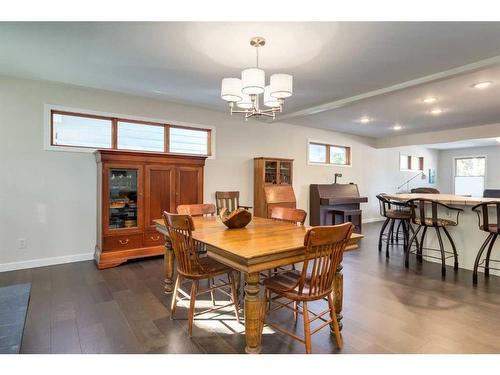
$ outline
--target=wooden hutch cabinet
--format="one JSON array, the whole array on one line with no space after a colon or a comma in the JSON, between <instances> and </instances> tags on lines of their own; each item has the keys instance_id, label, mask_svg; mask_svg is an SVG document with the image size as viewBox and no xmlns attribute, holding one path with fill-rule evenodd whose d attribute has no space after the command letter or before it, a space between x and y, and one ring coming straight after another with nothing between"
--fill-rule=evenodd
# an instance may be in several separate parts
<instances>
[{"instance_id":1,"label":"wooden hutch cabinet","mask_svg":"<svg viewBox=\"0 0 500 375\"><path fill-rule=\"evenodd\" d=\"M180 204L194 204L203 202L203 186L204 166L206 157L158 154L151 153L107 150L97 150L96 155L98 170L98 190L97 201L98 207L97 242L95 254L95 261L100 269L116 266L130 259L164 254L164 239L155 229L152 220L160 218L163 211L176 212L176 207Z\"/></svg>"},{"instance_id":2,"label":"wooden hutch cabinet","mask_svg":"<svg viewBox=\"0 0 500 375\"><path fill-rule=\"evenodd\" d=\"M293 159L272 158L264 157L254 158L254 215L260 217L270 217L270 212L273 206L278 206L296 208L296 200L292 185L293 181Z\"/></svg>"}]
</instances>

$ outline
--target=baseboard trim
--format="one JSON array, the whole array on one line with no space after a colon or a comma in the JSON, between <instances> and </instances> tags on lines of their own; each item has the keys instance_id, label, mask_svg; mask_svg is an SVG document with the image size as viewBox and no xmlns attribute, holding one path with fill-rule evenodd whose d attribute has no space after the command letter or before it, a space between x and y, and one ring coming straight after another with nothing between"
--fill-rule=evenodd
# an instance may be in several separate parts
<instances>
[{"instance_id":1,"label":"baseboard trim","mask_svg":"<svg viewBox=\"0 0 500 375\"><path fill-rule=\"evenodd\" d=\"M363 224L368 223L378 222L386 220L385 219L385 217L381 217L383 216L374 218L369 218L362 220L362 222Z\"/></svg>"},{"instance_id":2,"label":"baseboard trim","mask_svg":"<svg viewBox=\"0 0 500 375\"><path fill-rule=\"evenodd\" d=\"M6 263L0 264L0 272L4 272L24 269L41 267L69 263L76 262L80 261L93 260L94 255L93 251L89 253L85 253L72 255L45 258L22 261Z\"/></svg>"}]
</instances>

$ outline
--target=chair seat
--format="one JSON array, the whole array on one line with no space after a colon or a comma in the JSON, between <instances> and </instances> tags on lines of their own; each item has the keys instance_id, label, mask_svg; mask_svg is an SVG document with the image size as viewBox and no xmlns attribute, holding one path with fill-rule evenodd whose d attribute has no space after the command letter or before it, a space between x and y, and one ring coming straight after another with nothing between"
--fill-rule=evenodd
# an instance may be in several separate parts
<instances>
[{"instance_id":1,"label":"chair seat","mask_svg":"<svg viewBox=\"0 0 500 375\"><path fill-rule=\"evenodd\" d=\"M208 256L203 256L198 258L200 267L192 271L192 273L186 274L178 270L178 272L188 279L203 279L220 275L227 273L232 271L232 269L225 265Z\"/></svg>"},{"instance_id":2,"label":"chair seat","mask_svg":"<svg viewBox=\"0 0 500 375\"><path fill-rule=\"evenodd\" d=\"M324 295L307 298L310 290L310 283L311 279L308 274L306 278L305 284L302 290L302 295L299 296L298 285L299 280L301 277L301 271L295 270L292 270L267 278L263 281L263 285L273 292L289 299L298 301L299 300L304 301L322 299Z\"/></svg>"},{"instance_id":3,"label":"chair seat","mask_svg":"<svg viewBox=\"0 0 500 375\"><path fill-rule=\"evenodd\" d=\"M444 227L445 226L456 226L457 224L456 222L452 220L439 218L436 220L436 224L433 224L432 218L425 218L424 223L422 223L420 218L416 217L418 218L415 218L415 222L417 225L432 226Z\"/></svg>"},{"instance_id":4,"label":"chair seat","mask_svg":"<svg viewBox=\"0 0 500 375\"><path fill-rule=\"evenodd\" d=\"M482 225L480 227L481 230L484 231L491 233L500 233L500 226L496 224L490 224L486 226Z\"/></svg>"},{"instance_id":5,"label":"chair seat","mask_svg":"<svg viewBox=\"0 0 500 375\"><path fill-rule=\"evenodd\" d=\"M386 217L393 219L409 220L411 217L411 212L407 210L387 210L386 213Z\"/></svg>"}]
</instances>

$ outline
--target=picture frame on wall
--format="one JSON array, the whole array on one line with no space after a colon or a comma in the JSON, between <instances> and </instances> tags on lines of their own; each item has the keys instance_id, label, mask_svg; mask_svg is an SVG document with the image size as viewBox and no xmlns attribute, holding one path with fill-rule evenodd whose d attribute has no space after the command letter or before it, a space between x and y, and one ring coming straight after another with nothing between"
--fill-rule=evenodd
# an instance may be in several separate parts
<instances>
[{"instance_id":1,"label":"picture frame on wall","mask_svg":"<svg viewBox=\"0 0 500 375\"><path fill-rule=\"evenodd\" d=\"M435 169L429 169L428 174L428 183L431 184L435 184L436 182L436 173Z\"/></svg>"}]
</instances>

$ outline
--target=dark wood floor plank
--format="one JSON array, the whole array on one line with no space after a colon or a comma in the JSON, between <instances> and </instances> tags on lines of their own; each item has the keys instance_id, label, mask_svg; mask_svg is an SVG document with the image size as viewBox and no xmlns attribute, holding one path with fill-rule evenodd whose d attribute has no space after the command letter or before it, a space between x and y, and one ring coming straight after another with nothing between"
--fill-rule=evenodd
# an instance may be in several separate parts
<instances>
[{"instance_id":1,"label":"dark wood floor plank","mask_svg":"<svg viewBox=\"0 0 500 375\"><path fill-rule=\"evenodd\" d=\"M64 320L53 321L51 328L51 353L60 353L69 354L67 353L77 354L82 352L76 323L76 319L68 319Z\"/></svg>"},{"instance_id":2,"label":"dark wood floor plank","mask_svg":"<svg viewBox=\"0 0 500 375\"><path fill-rule=\"evenodd\" d=\"M142 352L140 344L133 332L118 304L115 300L103 302L97 304L97 309L109 343L113 353L138 353Z\"/></svg>"}]
</instances>

